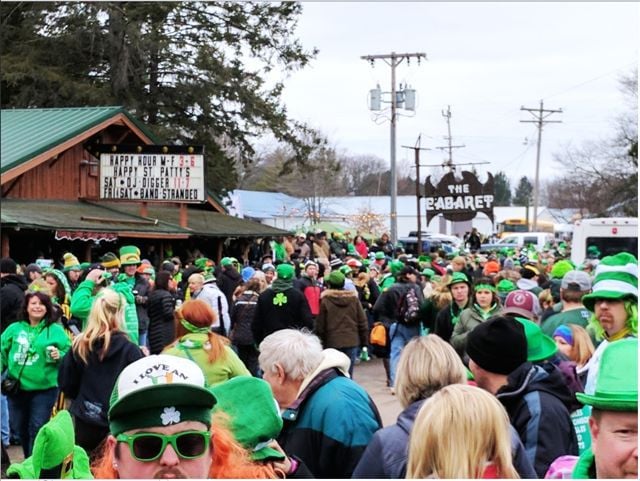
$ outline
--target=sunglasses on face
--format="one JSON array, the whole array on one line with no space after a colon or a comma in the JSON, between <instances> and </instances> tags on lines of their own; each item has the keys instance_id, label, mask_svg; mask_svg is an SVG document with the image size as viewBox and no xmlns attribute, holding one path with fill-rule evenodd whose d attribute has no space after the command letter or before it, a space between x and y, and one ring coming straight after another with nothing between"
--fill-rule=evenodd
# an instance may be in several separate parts
<instances>
[{"instance_id":1,"label":"sunglasses on face","mask_svg":"<svg viewBox=\"0 0 640 481\"><path fill-rule=\"evenodd\" d=\"M211 433L207 431L185 431L170 435L165 435L157 433L138 433L129 435L125 434L121 434L116 437L117 442L127 442L132 457L138 461L149 462L156 460L163 454L167 444L171 444L175 452L183 459L195 459L204 455L209 445Z\"/></svg>"}]
</instances>

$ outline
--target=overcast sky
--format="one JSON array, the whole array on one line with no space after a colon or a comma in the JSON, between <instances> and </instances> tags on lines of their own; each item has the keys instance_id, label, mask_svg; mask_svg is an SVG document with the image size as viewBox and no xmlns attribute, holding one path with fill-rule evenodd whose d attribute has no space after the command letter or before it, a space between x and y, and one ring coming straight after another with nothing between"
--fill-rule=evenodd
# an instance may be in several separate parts
<instances>
[{"instance_id":1,"label":"overcast sky","mask_svg":"<svg viewBox=\"0 0 640 481\"><path fill-rule=\"evenodd\" d=\"M292 117L306 122L324 132L335 146L352 154L371 154L390 162L389 121L374 121L367 104L368 91L378 84L384 92L391 90L391 68L380 60L372 67L361 55L418 52L426 53L428 61L401 64L396 70L397 83L407 83L417 90L418 103L414 117L400 117L397 126L397 162L405 164L413 160L413 152L400 146L415 144L418 135L422 134L422 147L433 148L446 145L447 126L442 113L450 104L453 142L467 147L454 150L453 163L490 161L490 165L477 165L478 171L505 171L514 184L522 175L534 177L537 131L534 124L519 121L535 119L530 113L520 110L521 106L537 108L541 99L547 109L562 109L563 113L548 117L563 123L546 125L542 135L541 179L556 175L559 169L551 157L569 144L579 146L586 141L611 137L614 118L627 108L619 87L619 78L632 72L638 62L640 6L636 3L400 3L396 2L358 3L305 2L296 34L306 48L317 47L320 53L311 64L285 81L284 100ZM447 155L438 149L421 153L423 164L441 164Z\"/></svg>"}]
</instances>

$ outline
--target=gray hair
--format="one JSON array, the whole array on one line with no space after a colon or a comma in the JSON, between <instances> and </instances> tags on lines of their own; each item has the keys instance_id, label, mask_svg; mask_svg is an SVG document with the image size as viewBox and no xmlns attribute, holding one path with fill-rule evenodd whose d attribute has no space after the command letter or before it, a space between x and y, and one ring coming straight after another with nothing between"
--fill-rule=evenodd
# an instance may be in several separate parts
<instances>
[{"instance_id":1,"label":"gray hair","mask_svg":"<svg viewBox=\"0 0 640 481\"><path fill-rule=\"evenodd\" d=\"M281 366L288 378L298 381L302 380L316 369L323 359L323 348L319 338L307 330L283 329L275 332L266 337L259 345L259 366L265 372L276 372L276 364Z\"/></svg>"}]
</instances>

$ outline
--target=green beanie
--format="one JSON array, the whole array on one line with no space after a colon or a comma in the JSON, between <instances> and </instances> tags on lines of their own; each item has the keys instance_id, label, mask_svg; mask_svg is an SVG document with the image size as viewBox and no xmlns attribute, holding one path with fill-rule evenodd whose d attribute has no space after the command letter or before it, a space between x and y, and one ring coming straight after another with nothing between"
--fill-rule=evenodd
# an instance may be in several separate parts
<instances>
[{"instance_id":1,"label":"green beanie","mask_svg":"<svg viewBox=\"0 0 640 481\"><path fill-rule=\"evenodd\" d=\"M330 287L336 289L343 289L345 282L345 276L339 271L334 271L324 278L325 283Z\"/></svg>"}]
</instances>

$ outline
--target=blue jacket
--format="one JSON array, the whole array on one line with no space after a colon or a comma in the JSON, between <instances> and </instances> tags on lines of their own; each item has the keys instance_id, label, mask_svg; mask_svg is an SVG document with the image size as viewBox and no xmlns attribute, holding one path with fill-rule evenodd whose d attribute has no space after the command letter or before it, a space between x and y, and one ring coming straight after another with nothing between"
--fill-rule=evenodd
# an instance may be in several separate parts
<instances>
[{"instance_id":1,"label":"blue jacket","mask_svg":"<svg viewBox=\"0 0 640 481\"><path fill-rule=\"evenodd\" d=\"M284 426L277 440L287 454L296 456L303 461L316 478L349 478L375 432L383 426L380 417L373 401L362 387L343 374L348 370L349 358L334 349L325 349L325 359L317 369L305 379L299 396L282 414Z\"/></svg>"},{"instance_id":2,"label":"blue jacket","mask_svg":"<svg viewBox=\"0 0 640 481\"><path fill-rule=\"evenodd\" d=\"M408 458L408 449L410 433L416 417L425 399L413 402L398 416L396 424L384 428L376 432L360 460L353 473L352 478L387 479L405 478ZM527 457L523 446L516 431L510 428L513 461L514 467L522 479L533 479L537 478L536 472Z\"/></svg>"}]
</instances>

